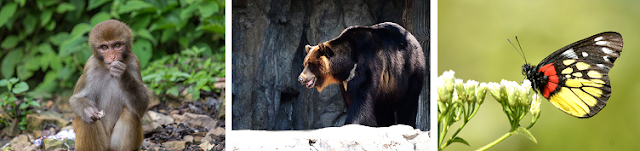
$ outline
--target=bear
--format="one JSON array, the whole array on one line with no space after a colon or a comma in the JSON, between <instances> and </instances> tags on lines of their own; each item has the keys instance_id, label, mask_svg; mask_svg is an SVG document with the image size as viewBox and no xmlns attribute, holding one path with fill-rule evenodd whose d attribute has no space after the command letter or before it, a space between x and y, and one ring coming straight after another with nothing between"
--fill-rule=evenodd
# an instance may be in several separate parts
<instances>
[{"instance_id":1,"label":"bear","mask_svg":"<svg viewBox=\"0 0 640 151\"><path fill-rule=\"evenodd\" d=\"M425 57L421 46L414 36L398 24L390 22L386 22L368 26L351 26L344 30L338 37L314 46L305 45L306 55L303 61L304 68L297 79L300 83L310 89L315 87L318 92L322 92L325 87L332 84L339 84L347 112L345 124L358 124L379 127L385 127L397 124L409 125L415 128L419 97L423 84L426 71Z\"/></svg>"}]
</instances>

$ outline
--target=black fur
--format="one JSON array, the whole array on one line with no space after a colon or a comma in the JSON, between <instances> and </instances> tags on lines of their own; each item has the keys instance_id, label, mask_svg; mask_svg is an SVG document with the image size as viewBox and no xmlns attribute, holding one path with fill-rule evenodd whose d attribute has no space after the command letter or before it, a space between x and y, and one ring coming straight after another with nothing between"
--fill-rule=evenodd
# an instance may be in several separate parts
<instances>
[{"instance_id":1,"label":"black fur","mask_svg":"<svg viewBox=\"0 0 640 151\"><path fill-rule=\"evenodd\" d=\"M339 81L345 81L350 77L350 72L357 63L355 74L347 83L346 91L344 85L340 84L348 113L345 124L360 124L372 126L388 126L396 124L405 124L415 127L418 107L418 98L422 89L424 76L426 72L425 63L425 58L420 45L413 35L397 24L387 22L369 26L353 26L346 29L338 37L323 44L319 44L319 52L313 54L321 56L311 56L318 58L323 55L327 57L331 66L331 75L319 75L315 73L317 77L332 76ZM314 68L318 66L309 64L308 68Z\"/></svg>"}]
</instances>

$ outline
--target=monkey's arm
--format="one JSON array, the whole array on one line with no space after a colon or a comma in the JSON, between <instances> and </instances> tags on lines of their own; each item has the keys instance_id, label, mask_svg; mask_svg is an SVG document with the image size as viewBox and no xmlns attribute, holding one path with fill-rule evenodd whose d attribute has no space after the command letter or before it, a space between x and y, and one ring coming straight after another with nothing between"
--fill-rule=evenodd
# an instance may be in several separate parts
<instances>
[{"instance_id":1,"label":"monkey's arm","mask_svg":"<svg viewBox=\"0 0 640 151\"><path fill-rule=\"evenodd\" d=\"M131 53L125 62L127 62L125 72L121 76L120 82L123 89L129 99L128 102L124 102L126 106L132 110L139 118L142 118L148 109L149 96L149 92L142 80L140 70L140 62L135 54Z\"/></svg>"},{"instance_id":2,"label":"monkey's arm","mask_svg":"<svg viewBox=\"0 0 640 151\"><path fill-rule=\"evenodd\" d=\"M69 101L70 105L72 108L75 114L81 118L84 122L89 123L93 123L101 118L99 115L99 110L94 106L96 106L95 101L91 100L87 98L89 91L85 89L86 81L86 76L84 73L78 80L74 92Z\"/></svg>"}]
</instances>

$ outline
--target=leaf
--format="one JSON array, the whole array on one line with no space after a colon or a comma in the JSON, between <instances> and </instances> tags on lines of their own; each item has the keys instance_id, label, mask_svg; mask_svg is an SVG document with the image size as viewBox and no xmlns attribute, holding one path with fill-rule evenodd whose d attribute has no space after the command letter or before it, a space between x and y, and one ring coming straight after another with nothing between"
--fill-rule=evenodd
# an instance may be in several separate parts
<instances>
[{"instance_id":1,"label":"leaf","mask_svg":"<svg viewBox=\"0 0 640 151\"><path fill-rule=\"evenodd\" d=\"M58 46L63 42L68 39L69 35L67 32L61 32L49 38L49 40L53 45Z\"/></svg>"},{"instance_id":2,"label":"leaf","mask_svg":"<svg viewBox=\"0 0 640 151\"><path fill-rule=\"evenodd\" d=\"M74 5L69 3L64 2L60 4L59 4L56 10L57 13L62 14L68 11L72 11L76 9L76 5L75 7Z\"/></svg>"},{"instance_id":3,"label":"leaf","mask_svg":"<svg viewBox=\"0 0 640 151\"><path fill-rule=\"evenodd\" d=\"M118 9L117 13L119 14L128 13L134 11L151 7L153 7L154 6L146 2L142 1L128 1L127 3L118 8Z\"/></svg>"},{"instance_id":4,"label":"leaf","mask_svg":"<svg viewBox=\"0 0 640 151\"><path fill-rule=\"evenodd\" d=\"M209 25L201 25L196 28L196 30L203 30L213 32L224 35L225 33L225 29L224 25L218 24L211 24Z\"/></svg>"},{"instance_id":5,"label":"leaf","mask_svg":"<svg viewBox=\"0 0 640 151\"><path fill-rule=\"evenodd\" d=\"M3 79L1 80L0 81L0 86L6 86L8 84L8 80L7 79Z\"/></svg>"},{"instance_id":6,"label":"leaf","mask_svg":"<svg viewBox=\"0 0 640 151\"><path fill-rule=\"evenodd\" d=\"M26 2L26 0L15 0L16 3L17 1L20 5L20 7L24 7L24 6Z\"/></svg>"},{"instance_id":7,"label":"leaf","mask_svg":"<svg viewBox=\"0 0 640 151\"><path fill-rule=\"evenodd\" d=\"M198 10L198 5L189 5L189 6L181 11L180 15L181 19L186 20L187 20L193 16L195 11Z\"/></svg>"},{"instance_id":8,"label":"leaf","mask_svg":"<svg viewBox=\"0 0 640 151\"><path fill-rule=\"evenodd\" d=\"M45 26L45 30L49 31L53 31L51 30L55 29L56 25L56 22L48 22L50 23Z\"/></svg>"},{"instance_id":9,"label":"leaf","mask_svg":"<svg viewBox=\"0 0 640 151\"><path fill-rule=\"evenodd\" d=\"M16 69L18 78L20 78L22 80L26 80L32 76L33 76L33 72L28 70L25 65L18 65Z\"/></svg>"},{"instance_id":10,"label":"leaf","mask_svg":"<svg viewBox=\"0 0 640 151\"><path fill-rule=\"evenodd\" d=\"M10 35L6 37L2 42L1 44L0 42L0 46L2 49L6 49L13 48L18 45L19 39L16 35Z\"/></svg>"},{"instance_id":11,"label":"leaf","mask_svg":"<svg viewBox=\"0 0 640 151\"><path fill-rule=\"evenodd\" d=\"M75 38L79 36L82 36L87 33L91 31L93 27L93 26L90 25L86 23L80 23L73 27L71 34L70 32L70 38Z\"/></svg>"},{"instance_id":12,"label":"leaf","mask_svg":"<svg viewBox=\"0 0 640 151\"><path fill-rule=\"evenodd\" d=\"M57 88L56 77L57 79L57 72L55 71L50 71L45 74L43 82L42 82L35 88L34 92L38 93L45 92L52 92L56 90Z\"/></svg>"},{"instance_id":13,"label":"leaf","mask_svg":"<svg viewBox=\"0 0 640 151\"><path fill-rule=\"evenodd\" d=\"M87 10L91 10L100 6L107 2L112 1L110 0L89 0L89 7L88 5Z\"/></svg>"},{"instance_id":14,"label":"leaf","mask_svg":"<svg viewBox=\"0 0 640 151\"><path fill-rule=\"evenodd\" d=\"M16 94L22 93L27 91L29 88L28 84L25 82L23 81L15 85L13 89L12 90L13 93Z\"/></svg>"},{"instance_id":15,"label":"leaf","mask_svg":"<svg viewBox=\"0 0 640 151\"><path fill-rule=\"evenodd\" d=\"M16 12L17 6L17 4L15 3L6 3L8 4L4 5L0 11L0 27L4 26L4 25L9 19L9 18L13 17L15 12Z\"/></svg>"},{"instance_id":16,"label":"leaf","mask_svg":"<svg viewBox=\"0 0 640 151\"><path fill-rule=\"evenodd\" d=\"M51 19L53 12L50 10L45 10L45 12L44 10L40 16L41 24L39 25L43 26L47 25Z\"/></svg>"},{"instance_id":17,"label":"leaf","mask_svg":"<svg viewBox=\"0 0 640 151\"><path fill-rule=\"evenodd\" d=\"M199 5L199 10L203 18L208 18L215 13L217 13L219 11L218 4L213 2L209 2L203 5Z\"/></svg>"},{"instance_id":18,"label":"leaf","mask_svg":"<svg viewBox=\"0 0 640 151\"><path fill-rule=\"evenodd\" d=\"M150 32L146 29L140 29L137 31L137 35L142 38L149 40L154 44L152 45L156 45L157 43L157 41Z\"/></svg>"},{"instance_id":19,"label":"leaf","mask_svg":"<svg viewBox=\"0 0 640 151\"><path fill-rule=\"evenodd\" d=\"M533 141L535 143L537 143L537 140L535 138L526 128L522 127L518 127L516 131L516 134L521 134Z\"/></svg>"},{"instance_id":20,"label":"leaf","mask_svg":"<svg viewBox=\"0 0 640 151\"><path fill-rule=\"evenodd\" d=\"M182 36L178 38L178 42L183 48L187 48L189 45L190 38L189 38Z\"/></svg>"},{"instance_id":21,"label":"leaf","mask_svg":"<svg viewBox=\"0 0 640 151\"><path fill-rule=\"evenodd\" d=\"M59 52L58 57L65 57L83 49L87 49L89 47L85 47L81 46L82 44L87 42L87 38L85 37L80 37L78 38L71 39L68 41L66 41L61 44Z\"/></svg>"},{"instance_id":22,"label":"leaf","mask_svg":"<svg viewBox=\"0 0 640 151\"><path fill-rule=\"evenodd\" d=\"M15 49L17 50L10 51L4 58L0 67L2 74L5 78L13 77L13 75L15 71L15 66L18 61L19 61L23 54L22 49Z\"/></svg>"},{"instance_id":23,"label":"leaf","mask_svg":"<svg viewBox=\"0 0 640 151\"><path fill-rule=\"evenodd\" d=\"M461 138L456 136L456 137L451 140L450 142L453 143L457 142L462 143L468 146L470 146L468 142Z\"/></svg>"},{"instance_id":24,"label":"leaf","mask_svg":"<svg viewBox=\"0 0 640 151\"><path fill-rule=\"evenodd\" d=\"M37 19L34 15L30 14L28 14L24 19L23 26L26 34L29 35L33 33L36 27L37 23Z\"/></svg>"},{"instance_id":25,"label":"leaf","mask_svg":"<svg viewBox=\"0 0 640 151\"><path fill-rule=\"evenodd\" d=\"M172 38L175 38L176 36L176 30L173 28L169 28L171 29L165 29L162 33L161 39L161 43L163 43Z\"/></svg>"},{"instance_id":26,"label":"leaf","mask_svg":"<svg viewBox=\"0 0 640 151\"><path fill-rule=\"evenodd\" d=\"M91 26L94 26L101 22L105 21L112 18L111 17L109 14L110 13L104 12L99 12L90 19Z\"/></svg>"},{"instance_id":27,"label":"leaf","mask_svg":"<svg viewBox=\"0 0 640 151\"><path fill-rule=\"evenodd\" d=\"M150 60L153 54L152 51L152 46L150 42L148 40L144 39L139 39L135 41L132 47L133 51L138 57L140 61L141 65L141 69L142 68L146 67Z\"/></svg>"}]
</instances>

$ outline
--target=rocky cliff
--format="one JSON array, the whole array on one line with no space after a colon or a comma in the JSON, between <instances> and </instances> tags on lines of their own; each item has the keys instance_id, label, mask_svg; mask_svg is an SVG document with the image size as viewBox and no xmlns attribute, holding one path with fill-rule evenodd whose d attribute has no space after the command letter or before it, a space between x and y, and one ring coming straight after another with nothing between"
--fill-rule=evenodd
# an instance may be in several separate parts
<instances>
[{"instance_id":1,"label":"rocky cliff","mask_svg":"<svg viewBox=\"0 0 640 151\"><path fill-rule=\"evenodd\" d=\"M233 0L232 21L232 129L287 130L294 130L314 129L333 126L342 126L346 115L343 101L337 85L329 86L321 94L314 89L307 89L297 81L298 74L303 70L304 46L308 44L314 45L335 38L347 27L355 25L370 25L388 21L398 23L407 29L421 42L427 62L429 68L429 1L423 0L247 0ZM421 130L428 130L429 124L429 109L428 104L429 77L427 75L421 97L417 125ZM429 75L430 70L425 74Z\"/></svg>"}]
</instances>

